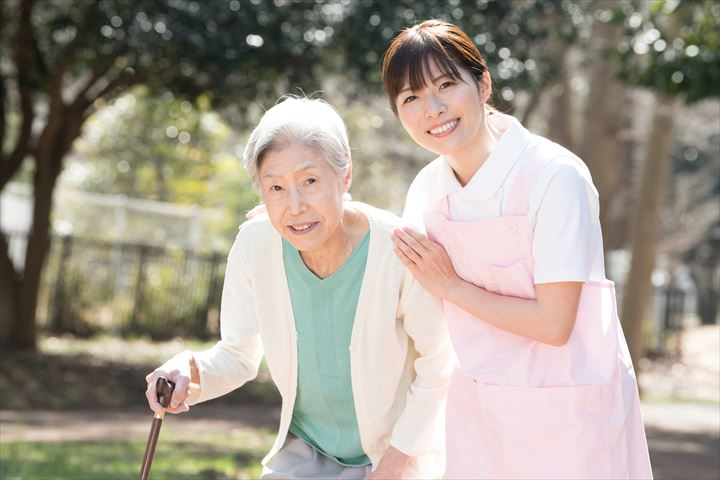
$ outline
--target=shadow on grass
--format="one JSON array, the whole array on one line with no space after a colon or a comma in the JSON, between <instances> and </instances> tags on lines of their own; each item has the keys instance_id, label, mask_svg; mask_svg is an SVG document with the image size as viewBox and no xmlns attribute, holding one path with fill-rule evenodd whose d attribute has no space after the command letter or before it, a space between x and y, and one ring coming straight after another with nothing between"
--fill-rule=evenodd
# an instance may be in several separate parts
<instances>
[{"instance_id":1,"label":"shadow on grass","mask_svg":"<svg viewBox=\"0 0 720 480\"><path fill-rule=\"evenodd\" d=\"M142 406L146 405L145 394L145 376L157 365L129 363L105 359L85 354L52 354L32 352L5 352L0 355L0 408L17 410L40 409L99 409ZM235 405L246 403L280 404L280 396L267 374L244 386L240 389L215 401Z\"/></svg>"}]
</instances>

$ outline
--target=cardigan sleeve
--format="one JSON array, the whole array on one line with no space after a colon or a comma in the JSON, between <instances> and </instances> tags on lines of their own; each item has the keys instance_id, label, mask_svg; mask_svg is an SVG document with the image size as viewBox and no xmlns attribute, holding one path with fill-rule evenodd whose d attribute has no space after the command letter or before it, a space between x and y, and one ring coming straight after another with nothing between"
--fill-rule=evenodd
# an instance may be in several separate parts
<instances>
[{"instance_id":1,"label":"cardigan sleeve","mask_svg":"<svg viewBox=\"0 0 720 480\"><path fill-rule=\"evenodd\" d=\"M405 407L393 429L390 444L410 457L444 449L444 428L446 397L455 360L440 300L428 292L414 279L409 271L405 269L399 308L405 330L412 339L418 355L414 362L415 377L407 393Z\"/></svg>"},{"instance_id":2,"label":"cardigan sleeve","mask_svg":"<svg viewBox=\"0 0 720 480\"><path fill-rule=\"evenodd\" d=\"M263 352L254 304L252 278L245 260L251 233L242 229L237 237L228 257L226 272L222 294L220 317L221 340L214 346L206 351L193 353L200 377L200 394L192 403L197 403L221 396L239 387L256 377Z\"/></svg>"}]
</instances>

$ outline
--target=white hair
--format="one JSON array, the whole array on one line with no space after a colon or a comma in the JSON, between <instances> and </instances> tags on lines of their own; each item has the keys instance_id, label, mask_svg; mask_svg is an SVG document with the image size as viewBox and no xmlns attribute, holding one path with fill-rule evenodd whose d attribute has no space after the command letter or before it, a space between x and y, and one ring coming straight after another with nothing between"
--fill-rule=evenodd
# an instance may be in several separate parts
<instances>
[{"instance_id":1,"label":"white hair","mask_svg":"<svg viewBox=\"0 0 720 480\"><path fill-rule=\"evenodd\" d=\"M306 146L315 150L327 160L341 181L349 171L351 154L346 127L336 110L324 100L285 96L264 114L251 134L244 151L243 165L255 187L259 187L259 170L265 154L272 150L282 149L295 144Z\"/></svg>"}]
</instances>

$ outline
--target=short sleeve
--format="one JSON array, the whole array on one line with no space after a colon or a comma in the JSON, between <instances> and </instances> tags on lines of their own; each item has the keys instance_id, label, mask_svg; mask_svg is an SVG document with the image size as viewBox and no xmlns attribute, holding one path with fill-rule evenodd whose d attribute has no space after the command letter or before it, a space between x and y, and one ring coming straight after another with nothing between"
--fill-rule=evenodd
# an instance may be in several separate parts
<instances>
[{"instance_id":1,"label":"short sleeve","mask_svg":"<svg viewBox=\"0 0 720 480\"><path fill-rule=\"evenodd\" d=\"M599 199L588 173L581 170L573 159L547 167L532 190L530 198L530 213L534 229L533 248L534 276L535 284L557 282L588 281L590 277L593 230L599 226Z\"/></svg>"}]
</instances>

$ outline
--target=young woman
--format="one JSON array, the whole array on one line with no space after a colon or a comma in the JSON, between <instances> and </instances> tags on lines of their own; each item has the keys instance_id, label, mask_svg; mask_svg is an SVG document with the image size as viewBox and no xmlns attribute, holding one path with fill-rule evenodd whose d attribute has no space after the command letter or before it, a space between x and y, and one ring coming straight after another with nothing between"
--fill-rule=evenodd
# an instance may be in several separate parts
<instances>
[{"instance_id":1,"label":"young woman","mask_svg":"<svg viewBox=\"0 0 720 480\"><path fill-rule=\"evenodd\" d=\"M613 284L605 278L597 192L584 163L568 150L526 130L516 119L490 108L491 81L485 62L477 48L461 29L444 21L430 20L405 30L395 38L383 59L382 74L391 106L408 133L418 144L440 156L419 173L410 187L403 217L414 227L394 231L396 254L425 288L443 299L446 318L459 364L452 380L447 408L447 478L648 478L652 476L632 364L616 313Z\"/></svg>"},{"instance_id":2,"label":"young woman","mask_svg":"<svg viewBox=\"0 0 720 480\"><path fill-rule=\"evenodd\" d=\"M267 111L251 135L245 150L245 167L262 196L267 211L243 225L229 254L221 307L221 340L208 351L180 353L146 377L149 407L158 413L163 410L156 398L155 383L158 375L177 382L168 412L187 412L189 405L223 395L255 377L263 354L283 401L277 440L263 462L262 479L440 478L444 471L443 411L453 364L450 343L439 299L422 288L394 254L391 234L401 221L392 214L360 203L343 201L353 176L346 127L334 108L320 100L288 98ZM188 384L200 384L199 393L189 396Z\"/></svg>"}]
</instances>

